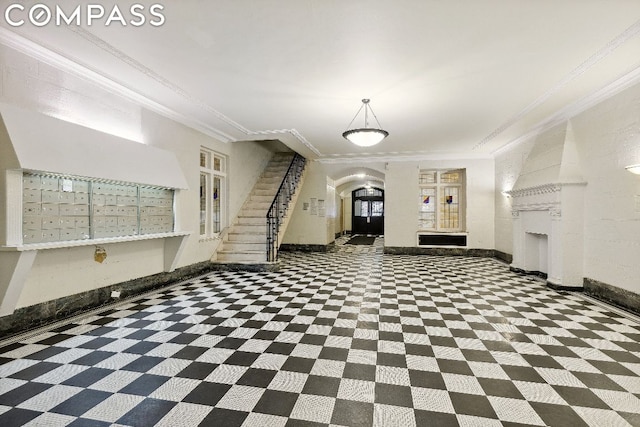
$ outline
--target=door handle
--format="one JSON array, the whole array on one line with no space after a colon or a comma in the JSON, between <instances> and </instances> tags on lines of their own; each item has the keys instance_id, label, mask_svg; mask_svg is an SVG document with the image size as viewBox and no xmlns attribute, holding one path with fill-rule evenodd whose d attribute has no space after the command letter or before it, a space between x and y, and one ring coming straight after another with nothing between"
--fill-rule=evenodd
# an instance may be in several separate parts
<instances>
[{"instance_id":1,"label":"door handle","mask_svg":"<svg viewBox=\"0 0 640 427\"><path fill-rule=\"evenodd\" d=\"M370 217L367 217L367 223L370 223Z\"/></svg>"}]
</instances>

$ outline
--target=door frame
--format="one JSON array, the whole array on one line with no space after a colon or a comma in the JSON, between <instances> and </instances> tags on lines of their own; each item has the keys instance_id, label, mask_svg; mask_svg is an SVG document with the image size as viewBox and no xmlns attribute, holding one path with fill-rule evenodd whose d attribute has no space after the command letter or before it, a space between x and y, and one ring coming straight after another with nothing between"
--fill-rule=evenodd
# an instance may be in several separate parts
<instances>
[{"instance_id":1,"label":"door frame","mask_svg":"<svg viewBox=\"0 0 640 427\"><path fill-rule=\"evenodd\" d=\"M352 210L351 214L352 226L352 235L359 234L384 235L384 217L385 205L384 207L385 198L384 189L376 187L361 187L352 191ZM370 224L370 229L363 228L360 220L361 216L356 216L356 203L358 200L367 202L380 201L383 203L382 215L378 217L370 215L366 224ZM356 193L362 190L373 193L380 192L381 196L375 195L356 196ZM371 203L368 210L371 214ZM374 219L373 223L370 219Z\"/></svg>"}]
</instances>

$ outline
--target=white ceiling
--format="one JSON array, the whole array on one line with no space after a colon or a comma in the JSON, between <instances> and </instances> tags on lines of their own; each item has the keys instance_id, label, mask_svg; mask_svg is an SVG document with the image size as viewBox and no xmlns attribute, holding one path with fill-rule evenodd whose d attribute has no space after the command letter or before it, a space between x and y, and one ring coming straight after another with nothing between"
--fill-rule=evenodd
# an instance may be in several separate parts
<instances>
[{"instance_id":1,"label":"white ceiling","mask_svg":"<svg viewBox=\"0 0 640 427\"><path fill-rule=\"evenodd\" d=\"M224 140L279 139L306 155L335 161L427 156L485 156L554 117L563 117L589 104L590 96L626 76L625 83L640 81L640 0L173 0L139 1L144 4L162 3L167 21L161 26L123 27L117 23L107 27L98 23L85 28L25 25L15 29L2 22L1 26L65 57L167 108L171 116ZM340 137L364 99L368 97L381 124L391 135L376 147L359 148ZM82 1L61 0L56 3L70 11ZM118 1L118 5L127 11L130 2ZM115 2L101 1L108 11ZM26 8L40 1L23 1Z\"/></svg>"}]
</instances>

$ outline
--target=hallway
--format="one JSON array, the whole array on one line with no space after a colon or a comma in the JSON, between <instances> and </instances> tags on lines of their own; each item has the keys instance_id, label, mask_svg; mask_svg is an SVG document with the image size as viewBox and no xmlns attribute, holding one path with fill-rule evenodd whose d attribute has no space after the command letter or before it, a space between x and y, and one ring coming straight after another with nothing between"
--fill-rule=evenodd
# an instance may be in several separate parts
<instances>
[{"instance_id":1,"label":"hallway","mask_svg":"<svg viewBox=\"0 0 640 427\"><path fill-rule=\"evenodd\" d=\"M640 324L638 320L574 294L554 292L535 280L514 274L499 260L483 258L384 255L380 237L373 246L345 246L342 237L333 253L282 252L280 272L217 272L96 312L13 342L0 342L0 426L36 425L45 426L159 425L168 426L455 426L544 425L567 426L640 426Z\"/></svg>"}]
</instances>

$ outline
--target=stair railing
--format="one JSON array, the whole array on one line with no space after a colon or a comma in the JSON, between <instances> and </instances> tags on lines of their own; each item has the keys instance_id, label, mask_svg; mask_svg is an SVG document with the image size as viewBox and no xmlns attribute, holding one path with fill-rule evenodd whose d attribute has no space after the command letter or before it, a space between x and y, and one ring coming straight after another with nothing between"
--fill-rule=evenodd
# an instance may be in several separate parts
<instances>
[{"instance_id":1,"label":"stair railing","mask_svg":"<svg viewBox=\"0 0 640 427\"><path fill-rule=\"evenodd\" d=\"M278 245L278 234L289 204L295 192L301 177L304 170L306 159L296 153L294 156L280 185L276 195L266 215L267 237L267 262L273 262L277 259Z\"/></svg>"}]
</instances>

